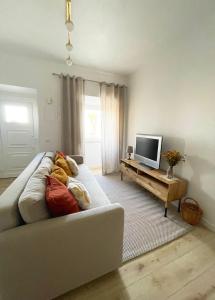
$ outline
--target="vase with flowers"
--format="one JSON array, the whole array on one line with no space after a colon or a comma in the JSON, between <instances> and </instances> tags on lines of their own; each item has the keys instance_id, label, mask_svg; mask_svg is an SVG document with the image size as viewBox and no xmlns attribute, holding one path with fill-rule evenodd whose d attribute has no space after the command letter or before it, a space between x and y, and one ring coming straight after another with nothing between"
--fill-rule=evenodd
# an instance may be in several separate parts
<instances>
[{"instance_id":1,"label":"vase with flowers","mask_svg":"<svg viewBox=\"0 0 215 300\"><path fill-rule=\"evenodd\" d=\"M174 172L173 167L177 165L180 161L185 161L185 155L183 155L179 152L175 150L171 150L164 152L162 155L166 160L168 162L169 166L167 170L167 177L168 179L172 179L174 176Z\"/></svg>"}]
</instances>

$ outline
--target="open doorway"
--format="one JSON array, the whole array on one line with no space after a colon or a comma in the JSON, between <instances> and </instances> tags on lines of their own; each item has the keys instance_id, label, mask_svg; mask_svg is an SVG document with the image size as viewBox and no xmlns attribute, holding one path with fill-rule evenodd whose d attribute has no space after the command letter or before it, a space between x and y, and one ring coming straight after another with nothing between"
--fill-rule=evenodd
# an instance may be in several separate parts
<instances>
[{"instance_id":1,"label":"open doorway","mask_svg":"<svg viewBox=\"0 0 215 300\"><path fill-rule=\"evenodd\" d=\"M86 163L91 170L96 174L100 174L102 169L101 148L101 108L100 97L90 96L85 96L84 119L84 125L85 131L84 138L85 160Z\"/></svg>"}]
</instances>

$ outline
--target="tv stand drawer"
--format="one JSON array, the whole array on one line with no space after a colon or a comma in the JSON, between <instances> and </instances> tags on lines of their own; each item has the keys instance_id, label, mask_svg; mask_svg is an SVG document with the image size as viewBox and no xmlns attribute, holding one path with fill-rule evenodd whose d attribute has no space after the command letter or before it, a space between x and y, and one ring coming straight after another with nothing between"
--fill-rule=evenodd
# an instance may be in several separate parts
<instances>
[{"instance_id":1,"label":"tv stand drawer","mask_svg":"<svg viewBox=\"0 0 215 300\"><path fill-rule=\"evenodd\" d=\"M140 185L164 201L167 201L168 197L168 187L158 181L151 179L153 178L149 178L142 176L137 176L136 181L136 183Z\"/></svg>"}]
</instances>

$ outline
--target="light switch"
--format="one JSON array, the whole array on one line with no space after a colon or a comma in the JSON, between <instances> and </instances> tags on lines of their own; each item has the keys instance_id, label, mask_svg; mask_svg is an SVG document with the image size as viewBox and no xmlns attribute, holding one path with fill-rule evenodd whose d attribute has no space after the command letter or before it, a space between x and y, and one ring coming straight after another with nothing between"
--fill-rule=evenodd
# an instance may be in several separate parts
<instances>
[{"instance_id":1,"label":"light switch","mask_svg":"<svg viewBox=\"0 0 215 300\"><path fill-rule=\"evenodd\" d=\"M50 98L48 98L47 102L48 104L52 104L53 102L53 100L51 96Z\"/></svg>"}]
</instances>

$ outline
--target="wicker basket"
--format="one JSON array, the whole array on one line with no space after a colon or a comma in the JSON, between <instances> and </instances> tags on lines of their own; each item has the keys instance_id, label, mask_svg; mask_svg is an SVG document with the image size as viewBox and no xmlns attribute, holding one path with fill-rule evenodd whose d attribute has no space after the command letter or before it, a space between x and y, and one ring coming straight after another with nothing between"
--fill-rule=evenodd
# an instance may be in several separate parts
<instances>
[{"instance_id":1,"label":"wicker basket","mask_svg":"<svg viewBox=\"0 0 215 300\"><path fill-rule=\"evenodd\" d=\"M188 197L184 199L181 205L181 215L184 220L188 223L192 225L196 225L200 222L203 212L199 205L197 201L191 198Z\"/></svg>"}]
</instances>

